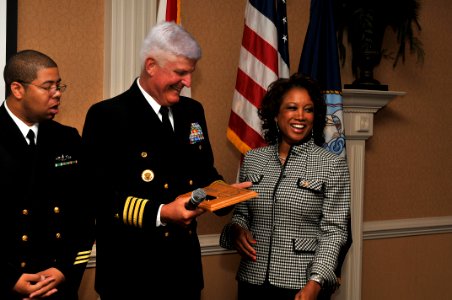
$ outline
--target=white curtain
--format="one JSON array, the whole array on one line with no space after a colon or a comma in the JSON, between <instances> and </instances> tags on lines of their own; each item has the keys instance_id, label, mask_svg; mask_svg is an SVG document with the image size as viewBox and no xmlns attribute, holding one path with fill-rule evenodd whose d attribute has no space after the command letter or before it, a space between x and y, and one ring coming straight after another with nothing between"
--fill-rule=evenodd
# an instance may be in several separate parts
<instances>
[{"instance_id":1,"label":"white curtain","mask_svg":"<svg viewBox=\"0 0 452 300\"><path fill-rule=\"evenodd\" d=\"M142 42L149 29L156 23L157 9L157 0L112 0L110 1L105 1L105 48L104 55L105 59L104 78L104 98L109 98L117 95L128 89L135 78L139 76L141 65L139 54Z\"/></svg>"},{"instance_id":2,"label":"white curtain","mask_svg":"<svg viewBox=\"0 0 452 300\"><path fill-rule=\"evenodd\" d=\"M0 0L0 40L1 38L0 47L0 59L1 73L3 73L4 68L6 61L6 35L7 29L6 25L7 19L7 0ZM5 91L5 87L3 77L0 81L0 106L4 99Z\"/></svg>"}]
</instances>

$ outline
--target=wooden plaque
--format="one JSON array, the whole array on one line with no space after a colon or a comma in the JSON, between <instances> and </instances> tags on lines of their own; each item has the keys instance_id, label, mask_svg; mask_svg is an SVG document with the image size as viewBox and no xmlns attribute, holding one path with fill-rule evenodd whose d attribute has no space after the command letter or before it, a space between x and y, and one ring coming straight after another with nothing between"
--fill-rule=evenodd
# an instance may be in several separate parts
<instances>
[{"instance_id":1,"label":"wooden plaque","mask_svg":"<svg viewBox=\"0 0 452 300\"><path fill-rule=\"evenodd\" d=\"M258 196L257 192L251 190L234 187L224 182L219 180L214 182L207 187L203 188L207 195L207 199L200 203L198 207L202 208L208 211L212 212L222 208L230 206L235 204Z\"/></svg>"}]
</instances>

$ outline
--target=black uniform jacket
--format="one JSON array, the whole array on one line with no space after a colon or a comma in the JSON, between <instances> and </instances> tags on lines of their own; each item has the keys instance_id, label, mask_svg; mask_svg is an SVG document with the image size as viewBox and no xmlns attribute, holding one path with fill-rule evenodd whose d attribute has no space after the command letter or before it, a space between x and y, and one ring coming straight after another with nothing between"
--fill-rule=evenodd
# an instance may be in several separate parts
<instances>
[{"instance_id":1,"label":"black uniform jacket","mask_svg":"<svg viewBox=\"0 0 452 300\"><path fill-rule=\"evenodd\" d=\"M211 146L209 140L203 107L198 101L185 97L180 97L180 101L171 107L174 118L175 135L171 136L164 134L162 123L142 94L135 81L129 90L118 96L95 104L88 111L82 136L87 161L97 204L96 269L96 290L102 296L126 295L131 299L148 299L150 292L163 291L169 300L172 295L185 289L202 290L203 284L200 247L196 231L196 221L188 229L173 224L157 227L156 221L159 205L171 202L179 195L207 185L222 178L216 171Z\"/></svg>"},{"instance_id":2,"label":"black uniform jacket","mask_svg":"<svg viewBox=\"0 0 452 300\"><path fill-rule=\"evenodd\" d=\"M1 206L0 231L3 253L0 269L0 299L16 299L10 294L21 273L35 273L53 267L62 271L66 279L64 284L52 299L76 299L79 284L89 258L93 242L94 219L88 203L84 202L86 196L83 192L84 186L81 182L80 162L79 160L81 141L80 135L75 128L64 126L54 121L47 121L40 123L36 151L32 154L24 137L2 104L0 108L0 192Z\"/></svg>"}]
</instances>

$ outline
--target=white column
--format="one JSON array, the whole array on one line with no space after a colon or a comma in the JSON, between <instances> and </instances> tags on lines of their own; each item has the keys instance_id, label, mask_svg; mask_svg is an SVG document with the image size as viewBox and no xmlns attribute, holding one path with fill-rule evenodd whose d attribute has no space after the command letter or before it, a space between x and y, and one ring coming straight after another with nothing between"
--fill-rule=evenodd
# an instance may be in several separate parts
<instances>
[{"instance_id":1,"label":"white column","mask_svg":"<svg viewBox=\"0 0 452 300\"><path fill-rule=\"evenodd\" d=\"M1 39L0 46L0 66L1 70L3 70L6 63L6 51L7 23L7 1L5 0L0 0L0 41ZM1 81L0 79L0 106L4 100L5 90L5 86L3 78Z\"/></svg>"},{"instance_id":2,"label":"white column","mask_svg":"<svg viewBox=\"0 0 452 300\"><path fill-rule=\"evenodd\" d=\"M346 138L347 161L349 165L351 180L351 210L353 242L343 267L342 285L338 292L334 295L333 299L342 300L361 300L361 294L362 252L363 222L364 184L365 150L365 141L373 135L373 124L374 114L397 96L402 96L406 94L405 92L384 91L344 89L342 94L343 98L344 126Z\"/></svg>"}]
</instances>

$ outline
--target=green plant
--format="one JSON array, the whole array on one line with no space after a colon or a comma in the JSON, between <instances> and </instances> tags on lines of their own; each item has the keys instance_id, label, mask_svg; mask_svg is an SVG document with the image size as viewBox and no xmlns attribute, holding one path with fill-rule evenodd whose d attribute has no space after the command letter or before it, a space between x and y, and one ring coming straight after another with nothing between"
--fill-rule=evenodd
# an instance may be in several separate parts
<instances>
[{"instance_id":1,"label":"green plant","mask_svg":"<svg viewBox=\"0 0 452 300\"><path fill-rule=\"evenodd\" d=\"M393 67L396 67L400 59L405 63L405 54L408 46L411 54L417 55L417 62L423 62L425 54L422 42L415 34L421 31L419 20L420 1L414 0L334 0L335 6L335 23L338 39L338 43L339 55L343 66L344 65L346 56L346 49L344 45L344 33L347 32L347 38L348 42L351 46L352 60L352 70L355 77L358 75L358 71L362 72L362 65L366 63L374 67L379 64L382 57L393 60ZM381 49L383 39L385 32L389 26L396 34L398 47L395 54L387 49Z\"/></svg>"}]
</instances>

